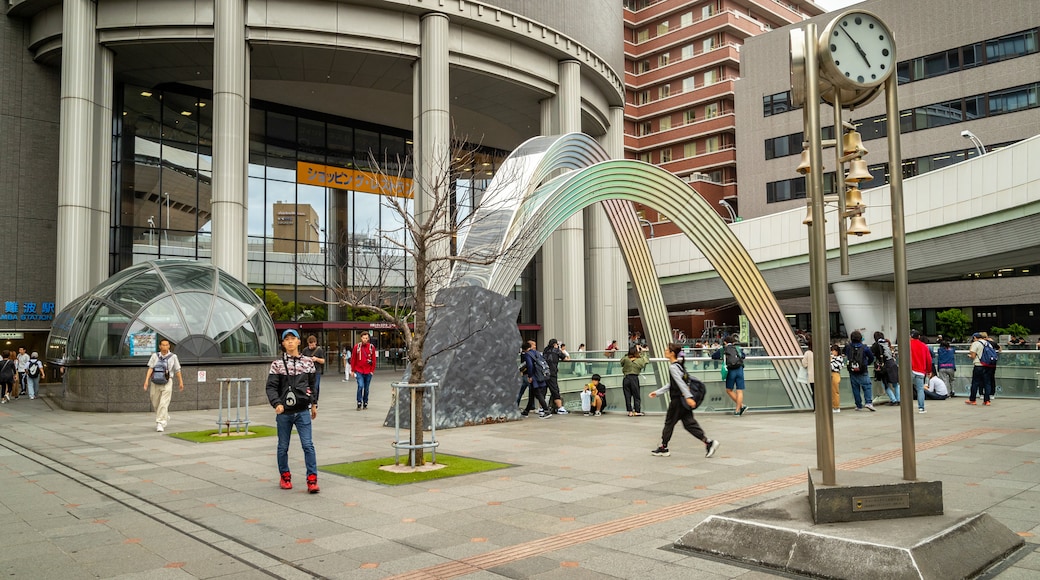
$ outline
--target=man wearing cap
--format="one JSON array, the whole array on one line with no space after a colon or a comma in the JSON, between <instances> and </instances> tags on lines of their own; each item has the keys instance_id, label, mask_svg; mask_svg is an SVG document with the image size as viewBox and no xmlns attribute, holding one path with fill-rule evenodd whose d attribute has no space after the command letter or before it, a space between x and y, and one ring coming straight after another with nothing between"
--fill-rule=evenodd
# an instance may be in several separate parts
<instances>
[{"instance_id":1,"label":"man wearing cap","mask_svg":"<svg viewBox=\"0 0 1040 580\"><path fill-rule=\"evenodd\" d=\"M295 329L287 329L282 334L282 357L272 362L266 386L266 392L269 402L275 411L278 438L276 458L281 489L293 489L288 461L288 451L292 430L296 429L304 455L307 491L312 494L320 491L317 481L317 463L312 437L312 421L316 419L319 390L314 386L315 366L312 358L300 354L300 335Z\"/></svg>"},{"instance_id":2,"label":"man wearing cap","mask_svg":"<svg viewBox=\"0 0 1040 580\"><path fill-rule=\"evenodd\" d=\"M977 395L980 391L983 396L985 405L990 405L990 389L989 389L987 368L983 366L981 360L982 354L985 344L983 341L988 340L988 334L985 332L977 332L972 335L973 341L969 349L969 355L973 364L973 368L969 400L964 402L969 405L977 405Z\"/></svg>"}]
</instances>

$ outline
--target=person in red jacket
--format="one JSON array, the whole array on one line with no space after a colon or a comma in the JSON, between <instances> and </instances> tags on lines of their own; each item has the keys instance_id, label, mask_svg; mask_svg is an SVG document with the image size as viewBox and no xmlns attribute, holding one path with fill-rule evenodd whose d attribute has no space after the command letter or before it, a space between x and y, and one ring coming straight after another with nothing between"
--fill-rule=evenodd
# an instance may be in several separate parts
<instances>
[{"instance_id":1,"label":"person in red jacket","mask_svg":"<svg viewBox=\"0 0 1040 580\"><path fill-rule=\"evenodd\" d=\"M363 331L360 336L361 341L353 347L349 361L350 367L350 372L356 376L358 385L357 394L357 410L367 409L370 383L376 366L377 352L375 346L370 343L370 336L368 331Z\"/></svg>"},{"instance_id":2,"label":"person in red jacket","mask_svg":"<svg viewBox=\"0 0 1040 580\"><path fill-rule=\"evenodd\" d=\"M920 338L920 333L912 330L910 343L912 378L915 391L915 396L918 402L919 413L925 413L925 407L924 384L926 375L931 372L932 366L932 358L930 350L926 344Z\"/></svg>"}]
</instances>

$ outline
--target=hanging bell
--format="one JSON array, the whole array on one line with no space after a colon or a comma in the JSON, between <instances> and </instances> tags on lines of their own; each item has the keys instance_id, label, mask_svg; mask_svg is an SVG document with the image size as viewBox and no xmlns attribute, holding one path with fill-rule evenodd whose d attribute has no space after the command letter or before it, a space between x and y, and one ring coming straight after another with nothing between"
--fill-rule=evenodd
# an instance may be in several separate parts
<instances>
[{"instance_id":1,"label":"hanging bell","mask_svg":"<svg viewBox=\"0 0 1040 580\"><path fill-rule=\"evenodd\" d=\"M847 231L848 235L862 236L871 233L862 214L860 214L852 217L849 227Z\"/></svg>"},{"instance_id":2,"label":"hanging bell","mask_svg":"<svg viewBox=\"0 0 1040 580\"><path fill-rule=\"evenodd\" d=\"M854 130L851 130L843 135L843 154L848 155L860 151L867 152L862 143L861 134Z\"/></svg>"},{"instance_id":3,"label":"hanging bell","mask_svg":"<svg viewBox=\"0 0 1040 580\"><path fill-rule=\"evenodd\" d=\"M808 226L812 226L813 222L812 215L812 206L807 204L807 214L805 218L802 222L803 224Z\"/></svg>"},{"instance_id":4,"label":"hanging bell","mask_svg":"<svg viewBox=\"0 0 1040 580\"><path fill-rule=\"evenodd\" d=\"M807 149L803 149L801 155L800 162L796 169L797 172L804 175L810 172L811 167L810 164L809 153Z\"/></svg>"},{"instance_id":5,"label":"hanging bell","mask_svg":"<svg viewBox=\"0 0 1040 580\"><path fill-rule=\"evenodd\" d=\"M864 206L861 192L858 188L853 187L846 189L845 198L845 206L847 211L853 211Z\"/></svg>"},{"instance_id":6,"label":"hanging bell","mask_svg":"<svg viewBox=\"0 0 1040 580\"><path fill-rule=\"evenodd\" d=\"M869 181L873 179L873 177L868 170L866 162L861 158L851 160L847 177L845 178L846 183L859 183L865 181Z\"/></svg>"}]
</instances>

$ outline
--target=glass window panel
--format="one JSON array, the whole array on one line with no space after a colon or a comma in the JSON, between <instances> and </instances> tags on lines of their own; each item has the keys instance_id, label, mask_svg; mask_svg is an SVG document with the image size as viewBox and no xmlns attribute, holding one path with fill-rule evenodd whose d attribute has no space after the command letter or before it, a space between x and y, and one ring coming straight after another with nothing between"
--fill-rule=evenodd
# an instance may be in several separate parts
<instances>
[{"instance_id":1,"label":"glass window panel","mask_svg":"<svg viewBox=\"0 0 1040 580\"><path fill-rule=\"evenodd\" d=\"M271 180L277 180L289 182L296 182L296 150L272 145L268 147L268 155L266 161L266 177Z\"/></svg>"},{"instance_id":2,"label":"glass window panel","mask_svg":"<svg viewBox=\"0 0 1040 580\"><path fill-rule=\"evenodd\" d=\"M966 120L972 120L980 118L985 115L985 97L981 95L967 97L964 102Z\"/></svg>"},{"instance_id":3,"label":"glass window panel","mask_svg":"<svg viewBox=\"0 0 1040 580\"><path fill-rule=\"evenodd\" d=\"M271 223L269 219L271 212L265 201L265 180L255 177L248 178L248 205L247 235L260 237L272 235Z\"/></svg>"},{"instance_id":4,"label":"glass window panel","mask_svg":"<svg viewBox=\"0 0 1040 580\"><path fill-rule=\"evenodd\" d=\"M297 144L300 151L323 154L325 150L325 122L302 118L298 118L298 137Z\"/></svg>"},{"instance_id":5,"label":"glass window panel","mask_svg":"<svg viewBox=\"0 0 1040 580\"><path fill-rule=\"evenodd\" d=\"M87 324L86 331L82 338L82 347L81 354L82 358L90 360L110 358L129 354L129 348L122 339L126 330L130 323L130 316L103 304L97 307L92 318Z\"/></svg>"},{"instance_id":6,"label":"glass window panel","mask_svg":"<svg viewBox=\"0 0 1040 580\"><path fill-rule=\"evenodd\" d=\"M982 51L981 44L976 43L976 44L969 45L962 48L962 59L963 67L966 68L973 67L980 64Z\"/></svg>"},{"instance_id":7,"label":"glass window panel","mask_svg":"<svg viewBox=\"0 0 1040 580\"><path fill-rule=\"evenodd\" d=\"M247 316L232 303L221 298L217 297L214 301L213 305L214 307L207 332L207 335L219 341L221 337L229 333L247 321Z\"/></svg>"},{"instance_id":8,"label":"glass window panel","mask_svg":"<svg viewBox=\"0 0 1040 580\"><path fill-rule=\"evenodd\" d=\"M329 150L344 157L348 157L354 152L353 137L353 128L330 123L327 126L327 145Z\"/></svg>"},{"instance_id":9,"label":"glass window panel","mask_svg":"<svg viewBox=\"0 0 1040 580\"><path fill-rule=\"evenodd\" d=\"M375 158L379 162L383 158L380 151L379 138L379 134L373 131L357 129L355 132L355 143L354 162L358 167L367 168L371 168L371 158Z\"/></svg>"},{"instance_id":10,"label":"glass window panel","mask_svg":"<svg viewBox=\"0 0 1040 580\"><path fill-rule=\"evenodd\" d=\"M215 297L211 294L198 292L182 292L176 294L176 300L180 307L187 325L187 334L203 334L211 336L207 331L210 317L211 305Z\"/></svg>"},{"instance_id":11,"label":"glass window panel","mask_svg":"<svg viewBox=\"0 0 1040 580\"><path fill-rule=\"evenodd\" d=\"M945 52L940 54L924 57L925 65L925 72L927 77L940 75L946 73L948 69Z\"/></svg>"},{"instance_id":12,"label":"glass window panel","mask_svg":"<svg viewBox=\"0 0 1040 580\"><path fill-rule=\"evenodd\" d=\"M108 300L124 309L131 314L135 314L147 304L166 291L165 287L155 274L144 273L122 283L108 296Z\"/></svg>"},{"instance_id":13,"label":"glass window panel","mask_svg":"<svg viewBox=\"0 0 1040 580\"><path fill-rule=\"evenodd\" d=\"M162 134L160 92L155 90L137 86L127 85L124 91L124 110L127 114L122 118L128 133L140 138L159 140Z\"/></svg>"},{"instance_id":14,"label":"glass window panel","mask_svg":"<svg viewBox=\"0 0 1040 580\"><path fill-rule=\"evenodd\" d=\"M165 265L162 269L162 273L172 291L191 290L201 290L212 291L215 283L214 270L208 267L201 267L194 264L185 264Z\"/></svg>"},{"instance_id":15,"label":"glass window panel","mask_svg":"<svg viewBox=\"0 0 1040 580\"><path fill-rule=\"evenodd\" d=\"M295 149L297 141L296 134L296 117L279 113L269 111L267 115L266 134L268 143L283 147L289 147Z\"/></svg>"},{"instance_id":16,"label":"glass window panel","mask_svg":"<svg viewBox=\"0 0 1040 580\"><path fill-rule=\"evenodd\" d=\"M166 296L150 305L138 316L139 320L158 332L162 336L168 338L176 343L186 337L189 333L182 323L172 297Z\"/></svg>"},{"instance_id":17,"label":"glass window panel","mask_svg":"<svg viewBox=\"0 0 1040 580\"><path fill-rule=\"evenodd\" d=\"M899 85L900 84L904 84L911 81L910 63L906 61L897 64L897 72L896 72Z\"/></svg>"},{"instance_id":18,"label":"glass window panel","mask_svg":"<svg viewBox=\"0 0 1040 580\"><path fill-rule=\"evenodd\" d=\"M273 355L276 349L276 338L273 334L273 327L266 320L268 316L265 312L259 312L251 318L251 326L255 333L260 346L260 354L267 356Z\"/></svg>"},{"instance_id":19,"label":"glass window panel","mask_svg":"<svg viewBox=\"0 0 1040 580\"><path fill-rule=\"evenodd\" d=\"M353 192L353 207L354 211L353 220L353 245L360 246L379 247L378 231L380 226L379 222L380 208L380 195L358 192Z\"/></svg>"},{"instance_id":20,"label":"glass window panel","mask_svg":"<svg viewBox=\"0 0 1040 580\"><path fill-rule=\"evenodd\" d=\"M245 312L252 313L259 305L259 300L257 295L226 273L220 272L218 282L218 294L225 299L233 303L239 308Z\"/></svg>"},{"instance_id":21,"label":"glass window panel","mask_svg":"<svg viewBox=\"0 0 1040 580\"><path fill-rule=\"evenodd\" d=\"M254 152L263 153L265 149L266 137L266 111L254 108L250 108L249 115L249 148L250 152Z\"/></svg>"},{"instance_id":22,"label":"glass window panel","mask_svg":"<svg viewBox=\"0 0 1040 580\"><path fill-rule=\"evenodd\" d=\"M253 330L252 324L248 323L236 329L220 341L220 350L223 355L253 355L261 350L259 342ZM259 353L269 355L272 353Z\"/></svg>"},{"instance_id":23,"label":"glass window panel","mask_svg":"<svg viewBox=\"0 0 1040 580\"><path fill-rule=\"evenodd\" d=\"M782 157L786 156L790 154L789 141L787 137L781 137L783 138L774 139L774 157Z\"/></svg>"},{"instance_id":24,"label":"glass window panel","mask_svg":"<svg viewBox=\"0 0 1040 580\"><path fill-rule=\"evenodd\" d=\"M381 138L382 147L388 159L403 160L407 155L407 147L405 138L399 136L383 134Z\"/></svg>"}]
</instances>

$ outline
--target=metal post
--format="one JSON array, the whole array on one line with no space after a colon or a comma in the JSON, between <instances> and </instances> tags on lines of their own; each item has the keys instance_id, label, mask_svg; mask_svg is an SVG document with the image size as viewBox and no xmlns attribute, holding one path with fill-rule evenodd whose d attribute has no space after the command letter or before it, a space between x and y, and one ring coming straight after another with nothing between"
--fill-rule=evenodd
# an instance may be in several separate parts
<instances>
[{"instance_id":1,"label":"metal post","mask_svg":"<svg viewBox=\"0 0 1040 580\"><path fill-rule=\"evenodd\" d=\"M904 209L903 201L899 114L896 75L891 74L886 81L885 87L889 161L889 180L891 201L895 304L896 309L900 391L901 401L913 401L913 389L911 372L910 331ZM904 479L910 481L916 480L915 429L913 414L914 404L900 405L900 422L901 426L903 471Z\"/></svg>"},{"instance_id":2,"label":"metal post","mask_svg":"<svg viewBox=\"0 0 1040 580\"><path fill-rule=\"evenodd\" d=\"M820 118L820 94L819 89L817 24L807 23L805 27L805 106L804 111L810 162L809 183L807 194L810 198L813 223L810 229L810 260L813 265L811 272L811 309L814 352L814 379L829 378L829 320L827 304L826 228L824 217L822 150ZM818 459L823 476L824 485L836 485L832 413L829 411L831 404L830 388L817 388L815 397Z\"/></svg>"},{"instance_id":3,"label":"metal post","mask_svg":"<svg viewBox=\"0 0 1040 580\"><path fill-rule=\"evenodd\" d=\"M845 214L847 210L845 195L846 185L844 180L845 176L843 157L843 139L844 129L842 121L841 91L835 87L833 109L836 165L835 170L835 188L838 198L838 211L839 217L838 221L840 264L840 272L843 277L849 275L849 257L847 224Z\"/></svg>"}]
</instances>

